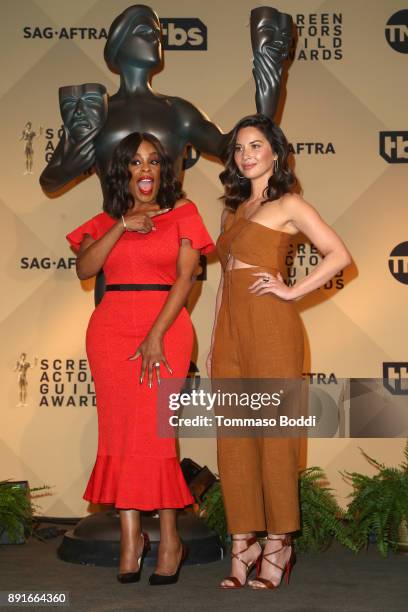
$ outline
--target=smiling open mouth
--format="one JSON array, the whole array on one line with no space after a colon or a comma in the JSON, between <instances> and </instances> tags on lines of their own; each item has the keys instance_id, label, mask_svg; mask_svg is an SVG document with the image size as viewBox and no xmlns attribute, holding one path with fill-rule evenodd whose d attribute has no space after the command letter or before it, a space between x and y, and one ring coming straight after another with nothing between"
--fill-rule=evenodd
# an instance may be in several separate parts
<instances>
[{"instance_id":1,"label":"smiling open mouth","mask_svg":"<svg viewBox=\"0 0 408 612\"><path fill-rule=\"evenodd\" d=\"M145 195L149 195L152 193L153 189L154 182L153 178L149 177L142 177L138 182L138 187L141 193Z\"/></svg>"}]
</instances>

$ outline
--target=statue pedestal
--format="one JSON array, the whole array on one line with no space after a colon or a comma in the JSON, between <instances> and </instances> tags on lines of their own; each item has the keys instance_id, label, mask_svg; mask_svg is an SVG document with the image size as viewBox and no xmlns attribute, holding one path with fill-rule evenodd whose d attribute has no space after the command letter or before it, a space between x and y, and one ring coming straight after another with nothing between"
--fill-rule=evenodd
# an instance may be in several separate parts
<instances>
[{"instance_id":1,"label":"statue pedestal","mask_svg":"<svg viewBox=\"0 0 408 612\"><path fill-rule=\"evenodd\" d=\"M114 510L87 516L78 523L75 528L66 532L57 553L60 559L72 563L100 566L119 567L120 545L120 526L119 513ZM189 553L185 563L190 565L207 563L223 559L223 550L218 535L211 531L204 522L191 512L180 511L178 517L178 529L181 539L188 547ZM144 564L148 566L155 566L159 540L159 520L158 515L147 515L142 514L142 529L149 534L151 548L144 560Z\"/></svg>"}]
</instances>

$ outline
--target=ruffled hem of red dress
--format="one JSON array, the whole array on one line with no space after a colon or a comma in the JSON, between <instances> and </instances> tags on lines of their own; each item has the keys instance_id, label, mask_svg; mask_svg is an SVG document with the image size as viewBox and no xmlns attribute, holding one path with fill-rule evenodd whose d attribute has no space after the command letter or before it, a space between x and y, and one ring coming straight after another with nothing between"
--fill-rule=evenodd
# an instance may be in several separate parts
<instances>
[{"instance_id":1,"label":"ruffled hem of red dress","mask_svg":"<svg viewBox=\"0 0 408 612\"><path fill-rule=\"evenodd\" d=\"M90 478L83 497L87 502L103 504L112 504L119 508L132 508L142 510L152 510L164 508L180 508L193 504L194 500L187 486L177 457L162 458L141 456L123 457L98 455Z\"/></svg>"}]
</instances>

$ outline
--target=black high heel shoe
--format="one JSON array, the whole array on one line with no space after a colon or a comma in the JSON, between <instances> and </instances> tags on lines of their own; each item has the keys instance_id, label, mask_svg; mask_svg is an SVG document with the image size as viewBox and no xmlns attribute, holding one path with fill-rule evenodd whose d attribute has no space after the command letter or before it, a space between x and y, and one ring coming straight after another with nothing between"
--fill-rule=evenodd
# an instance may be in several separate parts
<instances>
[{"instance_id":1,"label":"black high heel shoe","mask_svg":"<svg viewBox=\"0 0 408 612\"><path fill-rule=\"evenodd\" d=\"M117 574L117 579L121 584L134 583L139 582L141 574L143 563L144 558L146 554L150 549L150 542L148 534L142 531L143 543L143 547L142 552L138 559L138 563L139 569L135 572L129 572L121 573Z\"/></svg>"},{"instance_id":2,"label":"black high heel shoe","mask_svg":"<svg viewBox=\"0 0 408 612\"><path fill-rule=\"evenodd\" d=\"M151 574L149 578L149 584L153 586L162 585L167 585L177 583L179 576L180 570L183 563L187 557L188 553L187 547L182 543L182 553L181 558L175 573L170 575L163 575L155 573Z\"/></svg>"}]
</instances>

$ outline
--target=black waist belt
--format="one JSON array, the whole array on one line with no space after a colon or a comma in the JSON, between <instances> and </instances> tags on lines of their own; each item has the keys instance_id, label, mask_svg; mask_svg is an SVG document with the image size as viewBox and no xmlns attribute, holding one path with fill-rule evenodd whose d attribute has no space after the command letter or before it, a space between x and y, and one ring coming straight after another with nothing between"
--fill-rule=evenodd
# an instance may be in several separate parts
<instances>
[{"instance_id":1,"label":"black waist belt","mask_svg":"<svg viewBox=\"0 0 408 612\"><path fill-rule=\"evenodd\" d=\"M163 284L107 284L105 290L108 291L169 291L173 285Z\"/></svg>"}]
</instances>

